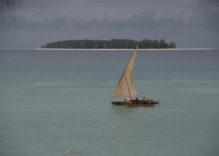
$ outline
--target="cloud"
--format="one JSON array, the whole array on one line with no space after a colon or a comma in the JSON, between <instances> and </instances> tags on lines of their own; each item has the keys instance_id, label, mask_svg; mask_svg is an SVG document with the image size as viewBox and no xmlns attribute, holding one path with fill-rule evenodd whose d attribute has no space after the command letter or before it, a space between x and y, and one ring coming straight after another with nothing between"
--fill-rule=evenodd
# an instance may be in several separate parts
<instances>
[{"instance_id":1,"label":"cloud","mask_svg":"<svg viewBox=\"0 0 219 156\"><path fill-rule=\"evenodd\" d=\"M197 0L197 3L200 3L200 5L207 6L215 6L219 7L219 1L217 0Z\"/></svg>"},{"instance_id":2,"label":"cloud","mask_svg":"<svg viewBox=\"0 0 219 156\"><path fill-rule=\"evenodd\" d=\"M156 18L160 19L163 18L183 19L187 20L192 17L192 13L194 9L191 9L193 3L189 3L185 1L175 0L177 1L169 0L164 1L160 0L137 0L134 2L131 0L110 0L112 1L104 0L76 0L72 1L68 0L59 1L55 0L54 1L50 0L46 0L44 1L26 1L26 3L23 3L23 8L17 12L17 16L25 18L34 20L43 21L43 19L64 18L79 18L85 20L95 19L99 20L107 18L114 19L125 19L130 18L136 15L136 14L140 14L144 12L153 12Z\"/></svg>"},{"instance_id":3,"label":"cloud","mask_svg":"<svg viewBox=\"0 0 219 156\"><path fill-rule=\"evenodd\" d=\"M68 0L58 1L59 0L31 1L27 1L27 0L23 2L23 8L19 10L16 14L17 21L22 21L18 24L21 26L23 21L26 27L28 27L28 22L31 28L40 27L53 27L57 26L62 27L62 25L67 27L72 26L76 28L87 28L96 26L98 27L105 26L107 29L110 25L113 28L123 26L124 28L135 27L137 28L142 27L148 28L149 27L157 28L161 26L170 25L174 25L177 27L186 26L184 27L193 26L207 26L210 30L213 22L213 28L216 28L217 23L215 22L218 18L217 14L219 13L219 10L205 9L204 11L202 6L207 6L211 7L219 3L215 0L209 0L209 4L207 0L199 0L195 1L189 0L182 1L178 0L177 1L171 0L161 1L163 0L137 0L134 2L131 0L111 0L110 2L107 0L76 0L72 1Z\"/></svg>"},{"instance_id":4,"label":"cloud","mask_svg":"<svg viewBox=\"0 0 219 156\"><path fill-rule=\"evenodd\" d=\"M36 36L32 45L36 45L41 46L42 42L55 41L65 39L80 39L89 38L100 39L123 38L140 39L147 38L158 39L163 38L176 41L179 47L195 45L203 46L204 39L210 41L207 46L218 41L219 25L219 15L218 2L214 0L164 0L135 0L137 1L129 0L63 0L46 0L42 1L28 0L23 0L21 8L16 10L15 14L16 26L16 36L24 34L22 44L25 44L25 37L34 36ZM0 37L3 30L6 32L14 29L10 22L2 22L0 25ZM10 39L14 36L9 32L7 38ZM199 40L194 36L199 36Z\"/></svg>"}]
</instances>

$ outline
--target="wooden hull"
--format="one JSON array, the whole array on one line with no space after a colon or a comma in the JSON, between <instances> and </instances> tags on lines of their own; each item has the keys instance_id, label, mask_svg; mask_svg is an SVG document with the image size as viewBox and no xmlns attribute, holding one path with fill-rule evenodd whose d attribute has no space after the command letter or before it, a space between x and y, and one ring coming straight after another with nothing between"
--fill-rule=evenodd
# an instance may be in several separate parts
<instances>
[{"instance_id":1,"label":"wooden hull","mask_svg":"<svg viewBox=\"0 0 219 156\"><path fill-rule=\"evenodd\" d=\"M131 102L121 101L111 101L112 104L117 105L126 105L132 107L148 106L152 106L152 108L154 104L159 104L159 99L158 101L154 101L146 100L147 101L141 100L132 100Z\"/></svg>"}]
</instances>

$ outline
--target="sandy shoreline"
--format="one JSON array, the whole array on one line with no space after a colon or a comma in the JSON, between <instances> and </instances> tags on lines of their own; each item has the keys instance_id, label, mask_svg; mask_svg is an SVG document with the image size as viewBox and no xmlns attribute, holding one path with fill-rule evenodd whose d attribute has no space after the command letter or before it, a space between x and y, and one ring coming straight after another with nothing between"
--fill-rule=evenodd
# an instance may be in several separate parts
<instances>
[{"instance_id":1,"label":"sandy shoreline","mask_svg":"<svg viewBox=\"0 0 219 156\"><path fill-rule=\"evenodd\" d=\"M63 50L67 51L78 50L76 51L80 50L84 50L95 51L103 51L101 50L108 51L125 51L129 50L132 51L135 49L72 49L56 48L36 48L33 50ZM159 50L165 51L174 50L215 50L219 48L174 48L176 49L171 48L171 49L166 48L164 49L137 49L140 51L144 51Z\"/></svg>"},{"instance_id":2,"label":"sandy shoreline","mask_svg":"<svg viewBox=\"0 0 219 156\"><path fill-rule=\"evenodd\" d=\"M25 51L30 50L43 51L41 50L46 51L86 51L84 50L89 51L132 51L135 49L76 49L54 48L0 48L1 52L3 50L18 50L18 51L23 50ZM168 49L169 48L166 48L162 49L137 49L140 51L192 51L209 50L219 50L219 48L178 48L172 49L174 48Z\"/></svg>"}]
</instances>

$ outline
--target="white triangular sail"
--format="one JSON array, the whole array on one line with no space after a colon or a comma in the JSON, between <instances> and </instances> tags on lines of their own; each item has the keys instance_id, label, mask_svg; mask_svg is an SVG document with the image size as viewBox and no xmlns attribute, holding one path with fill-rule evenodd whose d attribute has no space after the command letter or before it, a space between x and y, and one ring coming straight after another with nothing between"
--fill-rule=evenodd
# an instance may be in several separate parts
<instances>
[{"instance_id":1,"label":"white triangular sail","mask_svg":"<svg viewBox=\"0 0 219 156\"><path fill-rule=\"evenodd\" d=\"M130 59L120 79L116 88L112 97L112 98L123 97L138 97L138 93L135 86L134 81L134 66L136 55L138 48L138 46L137 46Z\"/></svg>"}]
</instances>

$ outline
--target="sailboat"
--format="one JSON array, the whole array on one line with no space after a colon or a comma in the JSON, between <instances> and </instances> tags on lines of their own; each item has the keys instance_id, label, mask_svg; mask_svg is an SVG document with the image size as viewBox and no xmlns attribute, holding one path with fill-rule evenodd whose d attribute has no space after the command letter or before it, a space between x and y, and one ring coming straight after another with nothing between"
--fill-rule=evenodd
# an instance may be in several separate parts
<instances>
[{"instance_id":1,"label":"sailboat","mask_svg":"<svg viewBox=\"0 0 219 156\"><path fill-rule=\"evenodd\" d=\"M136 106L152 106L155 104L159 104L159 100L156 100L153 98L146 99L144 96L143 99L138 99L139 94L135 86L134 79L134 66L136 55L138 50L138 46L137 44L136 48L131 56L129 61L125 68L117 85L113 94L111 103L115 105L119 105ZM125 97L127 98L123 101L115 101L114 98ZM136 98L134 99L131 98Z\"/></svg>"}]
</instances>

